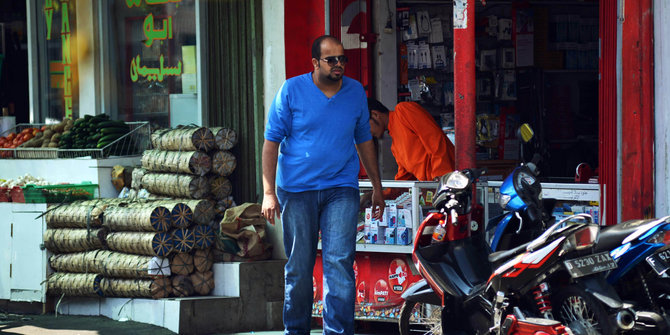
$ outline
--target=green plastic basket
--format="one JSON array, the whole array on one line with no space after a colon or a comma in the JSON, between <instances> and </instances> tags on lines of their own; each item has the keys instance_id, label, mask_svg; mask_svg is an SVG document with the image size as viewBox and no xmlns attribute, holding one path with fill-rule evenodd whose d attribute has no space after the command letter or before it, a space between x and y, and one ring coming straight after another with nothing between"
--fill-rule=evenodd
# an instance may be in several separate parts
<instances>
[{"instance_id":1,"label":"green plastic basket","mask_svg":"<svg viewBox=\"0 0 670 335\"><path fill-rule=\"evenodd\" d=\"M90 182L83 182L80 184L63 184L42 186L38 186L31 184L26 185L22 188L24 197L26 203L66 203L78 200L90 200L96 198L98 193L98 184L93 184Z\"/></svg>"}]
</instances>

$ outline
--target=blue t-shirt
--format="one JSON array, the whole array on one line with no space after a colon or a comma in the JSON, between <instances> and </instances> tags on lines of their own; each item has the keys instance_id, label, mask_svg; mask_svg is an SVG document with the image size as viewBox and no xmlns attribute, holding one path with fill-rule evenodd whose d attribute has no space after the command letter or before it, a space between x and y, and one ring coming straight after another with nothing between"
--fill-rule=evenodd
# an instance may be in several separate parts
<instances>
[{"instance_id":1,"label":"blue t-shirt","mask_svg":"<svg viewBox=\"0 0 670 335\"><path fill-rule=\"evenodd\" d=\"M265 133L266 140L280 143L277 176L277 186L286 191L295 192L326 189L336 187L358 187L359 162L355 145L371 140L366 94L361 84L353 79L343 76L341 89L331 98L327 98L313 82L311 72L287 80L279 90L270 108Z\"/></svg>"}]
</instances>

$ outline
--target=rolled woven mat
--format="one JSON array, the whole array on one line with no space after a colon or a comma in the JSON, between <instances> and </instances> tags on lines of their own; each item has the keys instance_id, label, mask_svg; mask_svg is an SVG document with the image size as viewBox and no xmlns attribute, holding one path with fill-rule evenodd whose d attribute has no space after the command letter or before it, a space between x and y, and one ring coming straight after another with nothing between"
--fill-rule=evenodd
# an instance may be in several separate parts
<instances>
[{"instance_id":1,"label":"rolled woven mat","mask_svg":"<svg viewBox=\"0 0 670 335\"><path fill-rule=\"evenodd\" d=\"M209 178L210 188L211 194L213 198L218 200L220 199L224 199L229 196L232 192L232 184L228 178L222 176L212 175Z\"/></svg>"},{"instance_id":2,"label":"rolled woven mat","mask_svg":"<svg viewBox=\"0 0 670 335\"><path fill-rule=\"evenodd\" d=\"M213 289L215 284L212 271L207 271L205 272L195 272L189 276L190 278L195 292L200 295L206 295L210 294Z\"/></svg>"},{"instance_id":3,"label":"rolled woven mat","mask_svg":"<svg viewBox=\"0 0 670 335\"><path fill-rule=\"evenodd\" d=\"M194 270L194 257L189 253L175 253L172 257L170 264L170 268L172 273L178 275L187 275L191 274Z\"/></svg>"},{"instance_id":4,"label":"rolled woven mat","mask_svg":"<svg viewBox=\"0 0 670 335\"><path fill-rule=\"evenodd\" d=\"M228 176L232 174L236 167L237 163L236 157L228 151L222 150L213 152L211 160L211 171L221 176Z\"/></svg>"},{"instance_id":5,"label":"rolled woven mat","mask_svg":"<svg viewBox=\"0 0 670 335\"><path fill-rule=\"evenodd\" d=\"M210 129L214 136L216 145L220 150L228 150L234 147L238 142L238 137L236 131L232 129L223 127L212 127Z\"/></svg>"},{"instance_id":6,"label":"rolled woven mat","mask_svg":"<svg viewBox=\"0 0 670 335\"><path fill-rule=\"evenodd\" d=\"M48 228L96 228L102 226L103 216L103 212L106 206L99 202L97 202L93 205L70 204L66 205L50 205L44 215L45 220Z\"/></svg>"},{"instance_id":7,"label":"rolled woven mat","mask_svg":"<svg viewBox=\"0 0 670 335\"><path fill-rule=\"evenodd\" d=\"M131 184L131 188L137 190L139 190L143 188L142 184L141 183L142 178L148 171L145 169L137 167L138 168L133 169L131 176L132 176Z\"/></svg>"},{"instance_id":8,"label":"rolled woven mat","mask_svg":"<svg viewBox=\"0 0 670 335\"><path fill-rule=\"evenodd\" d=\"M49 260L50 266L55 270L61 272L96 273L109 277L132 278L151 278L159 276L171 276L170 264L167 258L128 254L106 250L95 250L93 251L64 254L56 254L51 256Z\"/></svg>"},{"instance_id":9,"label":"rolled woven mat","mask_svg":"<svg viewBox=\"0 0 670 335\"><path fill-rule=\"evenodd\" d=\"M56 229L46 229L43 235L44 247L55 253L72 252L76 252L99 249L103 248L105 239L107 232L107 228L100 228L88 230L81 228L60 228Z\"/></svg>"},{"instance_id":10,"label":"rolled woven mat","mask_svg":"<svg viewBox=\"0 0 670 335\"><path fill-rule=\"evenodd\" d=\"M209 226L199 225L192 228L194 236L195 241L194 248L197 249L203 249L208 248L212 246L215 240L215 234L213 229Z\"/></svg>"},{"instance_id":11,"label":"rolled woven mat","mask_svg":"<svg viewBox=\"0 0 670 335\"><path fill-rule=\"evenodd\" d=\"M206 272L212 269L214 261L214 255L212 249L208 248L209 249L203 249L195 250L193 256L193 261L196 271L201 272Z\"/></svg>"},{"instance_id":12,"label":"rolled woven mat","mask_svg":"<svg viewBox=\"0 0 670 335\"><path fill-rule=\"evenodd\" d=\"M154 256L165 257L173 250L173 243L171 234L164 232L112 232L107 235L106 242L109 249L111 250L134 254Z\"/></svg>"},{"instance_id":13,"label":"rolled woven mat","mask_svg":"<svg viewBox=\"0 0 670 335\"><path fill-rule=\"evenodd\" d=\"M147 279L130 279L104 278L101 282L101 288L104 296L109 297L149 298L159 299L168 297L172 292L172 280L168 277L159 277L161 278Z\"/></svg>"},{"instance_id":14,"label":"rolled woven mat","mask_svg":"<svg viewBox=\"0 0 670 335\"><path fill-rule=\"evenodd\" d=\"M172 231L173 249L176 252L181 252L183 253L190 252L193 248L195 244L195 237L192 229L186 228L179 228Z\"/></svg>"},{"instance_id":15,"label":"rolled woven mat","mask_svg":"<svg viewBox=\"0 0 670 335\"><path fill-rule=\"evenodd\" d=\"M184 173L198 175L205 175L212 169L212 159L208 154L198 151L178 151L156 150L145 150L142 156L141 163L143 168L150 171L163 172Z\"/></svg>"},{"instance_id":16,"label":"rolled woven mat","mask_svg":"<svg viewBox=\"0 0 670 335\"><path fill-rule=\"evenodd\" d=\"M146 190L153 194L162 194L177 198L182 198L201 199L206 197L210 192L210 188L209 181L204 177L194 175L165 173L146 173L142 179L142 184Z\"/></svg>"},{"instance_id":17,"label":"rolled woven mat","mask_svg":"<svg viewBox=\"0 0 670 335\"><path fill-rule=\"evenodd\" d=\"M162 150L187 151L197 150L207 152L214 148L216 145L212 131L210 129L203 127L181 127L183 128L171 129L165 128L154 131L151 135L151 141L155 149Z\"/></svg>"},{"instance_id":18,"label":"rolled woven mat","mask_svg":"<svg viewBox=\"0 0 670 335\"><path fill-rule=\"evenodd\" d=\"M206 199L195 200L191 199L174 199L183 203L193 210L193 223L200 225L209 225L211 220L213 219L216 214L215 209L215 204L213 201Z\"/></svg>"},{"instance_id":19,"label":"rolled woven mat","mask_svg":"<svg viewBox=\"0 0 670 335\"><path fill-rule=\"evenodd\" d=\"M47 280L46 286L48 294L55 295L77 296L96 297L102 296L101 283L102 277L100 274L92 273L74 273L54 272Z\"/></svg>"},{"instance_id":20,"label":"rolled woven mat","mask_svg":"<svg viewBox=\"0 0 670 335\"><path fill-rule=\"evenodd\" d=\"M190 227L193 222L194 215L193 211L186 203L182 202L175 202L165 201L161 203L170 210L172 221L172 228L186 228Z\"/></svg>"},{"instance_id":21,"label":"rolled woven mat","mask_svg":"<svg viewBox=\"0 0 670 335\"><path fill-rule=\"evenodd\" d=\"M168 230L172 224L170 211L165 207L155 204L138 207L118 206L110 206L105 211L105 218L104 225L113 231L133 231L156 232L163 232Z\"/></svg>"},{"instance_id":22,"label":"rolled woven mat","mask_svg":"<svg viewBox=\"0 0 670 335\"><path fill-rule=\"evenodd\" d=\"M172 283L173 295L177 297L184 297L193 295L194 291L193 284L189 276L180 275L172 276Z\"/></svg>"}]
</instances>

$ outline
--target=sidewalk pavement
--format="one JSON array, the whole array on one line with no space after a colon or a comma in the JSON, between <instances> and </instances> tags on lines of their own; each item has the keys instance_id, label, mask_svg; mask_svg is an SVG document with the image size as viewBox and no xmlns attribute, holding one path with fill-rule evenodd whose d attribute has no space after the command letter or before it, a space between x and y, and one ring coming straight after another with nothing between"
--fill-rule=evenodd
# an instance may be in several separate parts
<instances>
[{"instance_id":1,"label":"sidewalk pavement","mask_svg":"<svg viewBox=\"0 0 670 335\"><path fill-rule=\"evenodd\" d=\"M47 314L43 315L25 315L5 313L0 312L0 334L43 335L115 335L119 334L130 335L174 335L172 331L164 328L148 324L131 321L117 321L101 316L80 316ZM397 326L391 323L381 322L358 322L356 334L360 335L371 334L384 334L389 335L398 334ZM237 333L227 335L282 335L283 331L261 331ZM323 330L315 329L310 334L321 334Z\"/></svg>"}]
</instances>

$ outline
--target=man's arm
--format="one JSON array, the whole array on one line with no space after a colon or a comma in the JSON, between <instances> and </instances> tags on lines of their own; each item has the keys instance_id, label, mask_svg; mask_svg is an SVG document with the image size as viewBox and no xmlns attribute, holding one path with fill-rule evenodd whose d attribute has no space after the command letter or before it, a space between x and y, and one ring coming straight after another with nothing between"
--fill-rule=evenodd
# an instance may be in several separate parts
<instances>
[{"instance_id":1,"label":"man's arm","mask_svg":"<svg viewBox=\"0 0 670 335\"><path fill-rule=\"evenodd\" d=\"M262 213L269 222L274 225L275 223L275 216L280 216L280 208L275 189L276 172L279 147L279 143L267 140L265 140L262 151L262 167L263 187L264 193L262 205Z\"/></svg>"},{"instance_id":2,"label":"man's arm","mask_svg":"<svg viewBox=\"0 0 670 335\"><path fill-rule=\"evenodd\" d=\"M373 216L381 221L383 215L385 204L383 199L381 182L378 164L373 140L370 140L356 145L357 151L373 187L372 200L372 206Z\"/></svg>"}]
</instances>

